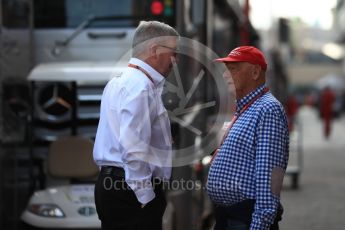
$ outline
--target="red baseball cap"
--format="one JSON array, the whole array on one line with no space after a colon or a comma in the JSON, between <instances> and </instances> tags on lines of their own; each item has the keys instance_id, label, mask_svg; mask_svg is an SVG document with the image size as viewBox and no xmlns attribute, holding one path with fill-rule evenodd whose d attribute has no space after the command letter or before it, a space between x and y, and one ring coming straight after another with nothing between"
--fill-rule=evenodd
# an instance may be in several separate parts
<instances>
[{"instance_id":1,"label":"red baseball cap","mask_svg":"<svg viewBox=\"0 0 345 230\"><path fill-rule=\"evenodd\" d=\"M260 65L263 70L267 70L267 63L263 54L260 50L255 47L251 46L241 46L234 49L229 53L227 57L216 59L213 61L220 62L247 62L256 65Z\"/></svg>"}]
</instances>

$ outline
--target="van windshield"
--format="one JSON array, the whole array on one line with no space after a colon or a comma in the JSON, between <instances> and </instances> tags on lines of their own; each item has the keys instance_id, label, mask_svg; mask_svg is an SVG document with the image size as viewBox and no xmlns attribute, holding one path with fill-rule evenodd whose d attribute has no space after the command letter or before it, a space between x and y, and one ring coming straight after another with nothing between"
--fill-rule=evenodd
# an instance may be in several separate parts
<instances>
[{"instance_id":1,"label":"van windshield","mask_svg":"<svg viewBox=\"0 0 345 230\"><path fill-rule=\"evenodd\" d=\"M74 28L87 19L91 17L105 17L113 19L111 20L97 20L88 27L95 28L133 27L137 26L140 20L160 20L174 26L174 17L175 13L173 0L48 0L34 0L34 20L35 28Z\"/></svg>"}]
</instances>

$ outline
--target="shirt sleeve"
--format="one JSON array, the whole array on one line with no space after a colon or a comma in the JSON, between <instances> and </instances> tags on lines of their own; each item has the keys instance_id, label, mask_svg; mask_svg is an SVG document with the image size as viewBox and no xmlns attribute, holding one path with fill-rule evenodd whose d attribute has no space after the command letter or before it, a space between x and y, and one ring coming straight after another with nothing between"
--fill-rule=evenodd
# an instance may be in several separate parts
<instances>
[{"instance_id":1,"label":"shirt sleeve","mask_svg":"<svg viewBox=\"0 0 345 230\"><path fill-rule=\"evenodd\" d=\"M271 175L273 168L278 167L282 168L285 171L287 165L288 155L288 145L289 139L286 118L283 114L276 111L270 111L265 113L264 117L259 126L257 133L257 138L255 172L256 194L256 202L250 228L252 230L268 230L273 223L275 218L280 198L272 193L271 188Z\"/></svg>"},{"instance_id":2,"label":"shirt sleeve","mask_svg":"<svg viewBox=\"0 0 345 230\"><path fill-rule=\"evenodd\" d=\"M124 165L126 183L131 187L140 203L145 204L154 199L155 195L151 182L152 174L148 159L149 159L148 153L149 154L151 135L151 123L153 99L152 94L147 90L141 90L143 91L126 93L122 95L122 102L120 112L120 132L119 141L123 150L123 154L121 158Z\"/></svg>"}]
</instances>

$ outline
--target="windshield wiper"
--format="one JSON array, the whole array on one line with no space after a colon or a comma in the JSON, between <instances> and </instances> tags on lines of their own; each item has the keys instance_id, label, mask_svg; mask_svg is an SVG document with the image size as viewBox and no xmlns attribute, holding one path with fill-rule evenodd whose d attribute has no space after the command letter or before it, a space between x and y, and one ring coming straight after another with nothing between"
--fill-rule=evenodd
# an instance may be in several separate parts
<instances>
[{"instance_id":1,"label":"windshield wiper","mask_svg":"<svg viewBox=\"0 0 345 230\"><path fill-rule=\"evenodd\" d=\"M53 47L51 51L51 53L55 56L61 53L61 47L65 47L76 37L86 28L88 27L95 18L93 15L90 15L90 16L80 23L70 36L69 36L64 40L62 41L56 40Z\"/></svg>"},{"instance_id":2,"label":"windshield wiper","mask_svg":"<svg viewBox=\"0 0 345 230\"><path fill-rule=\"evenodd\" d=\"M51 52L54 56L59 55L61 52L61 48L64 48L68 46L72 40L73 40L86 28L92 23L96 21L105 21L126 20L134 20L139 22L141 20L145 20L149 19L148 16L135 16L137 17L129 16L98 16L98 17L91 15L90 14L87 18L78 25L71 35L70 35L65 39L61 41L57 40L55 42ZM123 37L123 34L120 35L119 38ZM160 16L156 19L159 20ZM117 36L112 36L115 37Z\"/></svg>"}]
</instances>

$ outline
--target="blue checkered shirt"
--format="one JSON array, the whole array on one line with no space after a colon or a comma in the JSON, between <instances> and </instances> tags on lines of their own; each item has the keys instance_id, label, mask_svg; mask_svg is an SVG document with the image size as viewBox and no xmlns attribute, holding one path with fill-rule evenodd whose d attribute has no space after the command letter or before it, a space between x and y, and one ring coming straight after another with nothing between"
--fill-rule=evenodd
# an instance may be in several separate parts
<instances>
[{"instance_id":1,"label":"blue checkered shirt","mask_svg":"<svg viewBox=\"0 0 345 230\"><path fill-rule=\"evenodd\" d=\"M273 224L280 198L271 193L271 173L273 168L278 167L286 169L288 161L289 143L289 136L285 112L282 106L269 91L259 98L247 109L240 115L230 130L211 166L208 177L207 190L209 196L214 203L223 206L230 206L246 199L255 199L256 201L250 230L259 230L269 229L270 224ZM264 90L265 86L262 85L237 102L236 114L238 114L241 109Z\"/></svg>"}]
</instances>

